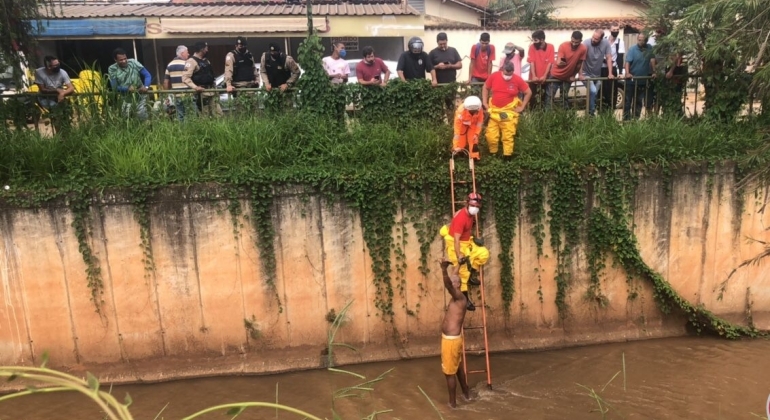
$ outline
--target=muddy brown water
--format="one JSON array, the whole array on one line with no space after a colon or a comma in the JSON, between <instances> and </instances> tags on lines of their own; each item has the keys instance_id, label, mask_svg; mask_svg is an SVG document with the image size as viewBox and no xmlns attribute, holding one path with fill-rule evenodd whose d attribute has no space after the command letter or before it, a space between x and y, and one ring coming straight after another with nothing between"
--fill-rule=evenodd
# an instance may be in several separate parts
<instances>
[{"instance_id":1,"label":"muddy brown water","mask_svg":"<svg viewBox=\"0 0 770 420\"><path fill-rule=\"evenodd\" d=\"M596 402L580 384L595 390L610 407L606 419L750 419L767 418L765 405L770 393L770 340L727 341L714 338L688 337L602 345L537 352L492 354L493 389L487 389L485 378L478 374L471 377L473 401L460 403L457 410L446 407L447 392L438 357L342 367L372 379L392 368L386 378L374 385L375 391L361 398L338 400L336 407L344 419L360 419L378 410L393 410L376 417L380 419L441 419L418 387L423 389L446 420L473 419L530 419L579 420L602 419ZM222 377L114 387L112 393L121 398L127 391L134 400L131 410L136 419L153 419L163 410L158 419L179 419L210 406L241 401L275 401L277 387L278 402L304 410L321 418L331 418L333 390L353 385L359 380L352 376L320 370L266 376ZM0 404L0 420L53 419L100 419L99 412L85 398L68 394L48 394L25 397ZM238 419L300 419L297 415L266 409L248 409ZM230 419L223 412L200 417L204 419ZM483 364L483 358L471 358L470 364ZM625 378L622 374L625 357ZM602 390L618 371L617 376Z\"/></svg>"}]
</instances>

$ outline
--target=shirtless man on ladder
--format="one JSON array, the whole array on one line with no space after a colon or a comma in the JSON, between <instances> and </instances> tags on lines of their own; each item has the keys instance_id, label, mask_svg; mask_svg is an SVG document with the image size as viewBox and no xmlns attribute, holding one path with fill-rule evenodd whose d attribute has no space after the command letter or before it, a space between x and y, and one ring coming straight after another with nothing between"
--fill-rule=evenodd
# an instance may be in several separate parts
<instances>
[{"instance_id":1,"label":"shirtless man on ladder","mask_svg":"<svg viewBox=\"0 0 770 420\"><path fill-rule=\"evenodd\" d=\"M466 297L460 290L460 279L456 269L449 261L443 260L441 264L444 285L452 298L448 305L442 325L441 363L443 372L446 378L449 395L449 404L450 408L456 408L456 393L457 381L459 380L463 395L466 401L470 400L470 395L464 371L461 365L463 354L463 334L462 329L466 312ZM451 267L452 275L448 273L448 267Z\"/></svg>"}]
</instances>

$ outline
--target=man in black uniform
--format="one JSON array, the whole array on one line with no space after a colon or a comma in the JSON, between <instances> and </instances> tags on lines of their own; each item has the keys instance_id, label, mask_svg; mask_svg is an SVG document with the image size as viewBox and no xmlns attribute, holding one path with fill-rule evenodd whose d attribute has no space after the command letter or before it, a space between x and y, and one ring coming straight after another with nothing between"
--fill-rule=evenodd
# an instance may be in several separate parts
<instances>
[{"instance_id":1,"label":"man in black uniform","mask_svg":"<svg viewBox=\"0 0 770 420\"><path fill-rule=\"evenodd\" d=\"M287 55L281 51L277 43L270 43L268 52L262 53L260 71L264 87L268 91L277 86L283 92L294 84L300 76L300 71L299 67L292 57Z\"/></svg>"},{"instance_id":2,"label":"man in black uniform","mask_svg":"<svg viewBox=\"0 0 770 420\"><path fill-rule=\"evenodd\" d=\"M195 100L198 111L216 117L221 117L223 113L216 93L211 91L205 92L205 90L214 88L215 80L213 69L209 60L205 58L208 52L208 45L204 42L197 42L192 49L193 55L186 61L182 77L182 82L190 88L196 90Z\"/></svg>"},{"instance_id":3,"label":"man in black uniform","mask_svg":"<svg viewBox=\"0 0 770 420\"><path fill-rule=\"evenodd\" d=\"M428 72L431 74L431 81L433 86L437 85L436 73L428 55L423 50L424 45L420 37L412 37L409 41L407 51L403 52L398 60L397 71L399 76L402 81L406 81L425 78L425 73Z\"/></svg>"},{"instance_id":4,"label":"man in black uniform","mask_svg":"<svg viewBox=\"0 0 770 420\"><path fill-rule=\"evenodd\" d=\"M239 36L236 40L235 49L226 55L225 66L224 81L226 85L227 92L233 94L233 97L237 97L236 88L251 88L258 87L259 83L259 74L255 65L255 61L253 55L248 51L246 39Z\"/></svg>"}]
</instances>

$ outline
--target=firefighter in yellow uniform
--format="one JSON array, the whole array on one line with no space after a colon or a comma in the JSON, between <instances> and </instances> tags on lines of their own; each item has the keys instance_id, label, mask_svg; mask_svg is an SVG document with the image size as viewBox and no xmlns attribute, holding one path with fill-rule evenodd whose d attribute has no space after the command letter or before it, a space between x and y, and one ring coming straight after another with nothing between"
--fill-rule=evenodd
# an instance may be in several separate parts
<instances>
[{"instance_id":1,"label":"firefighter in yellow uniform","mask_svg":"<svg viewBox=\"0 0 770 420\"><path fill-rule=\"evenodd\" d=\"M518 123L519 114L524 110L532 95L531 91L528 85L521 77L514 74L514 67L511 61L504 65L503 69L492 74L485 83L482 90L482 101L489 114L489 119L485 135L490 153L495 155L502 140L503 157L512 157L514 148L514 139ZM519 98L520 93L523 93L523 99ZM490 100L490 91L492 96Z\"/></svg>"},{"instance_id":2,"label":"firefighter in yellow uniform","mask_svg":"<svg viewBox=\"0 0 770 420\"><path fill-rule=\"evenodd\" d=\"M457 109L455 113L454 122L453 154L461 152L465 150L466 146L470 157L477 160L480 158L478 147L478 140L482 130L484 115L481 111L482 106L482 102L480 98L476 96L469 96L464 101Z\"/></svg>"},{"instance_id":3,"label":"firefighter in yellow uniform","mask_svg":"<svg viewBox=\"0 0 770 420\"><path fill-rule=\"evenodd\" d=\"M458 273L461 283L461 292L469 299L468 292L468 285L480 285L480 281L477 278L478 272L481 266L485 265L489 259L489 251L485 246L482 238L471 237L470 242L461 244L461 251L465 256L459 265ZM451 256L455 254L454 239L449 233L449 225L444 225L440 230L440 235L444 239L446 255ZM475 306L468 300L468 310L475 310Z\"/></svg>"}]
</instances>

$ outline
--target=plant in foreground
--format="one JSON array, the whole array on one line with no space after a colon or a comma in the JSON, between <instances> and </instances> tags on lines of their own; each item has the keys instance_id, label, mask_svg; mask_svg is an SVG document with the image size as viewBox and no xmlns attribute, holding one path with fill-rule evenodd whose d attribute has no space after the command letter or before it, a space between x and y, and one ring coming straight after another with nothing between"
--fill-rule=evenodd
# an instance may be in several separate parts
<instances>
[{"instance_id":1,"label":"plant in foreground","mask_svg":"<svg viewBox=\"0 0 770 420\"><path fill-rule=\"evenodd\" d=\"M45 386L28 385L25 390L13 393L0 397L0 403L16 398L38 393L65 392L78 392L92 400L102 411L106 420L134 420L129 408L133 401L128 393L121 404L111 393L101 390L99 380L89 372L85 379L47 368L48 356L46 352L41 367L0 366L0 378L5 377L8 381L21 380ZM362 380L362 382L335 390L332 394L332 419L339 420L343 418L336 412L335 403L338 399L351 398L361 398L365 394L374 390L373 385L385 379L394 368L389 369L370 381L364 376L357 373L333 367L333 347L343 347L358 351L354 347L344 343L335 342L336 334L347 318L347 312L352 304L352 300L337 314L328 333L328 371L350 375ZM236 417L250 407L274 408L278 417L278 410L296 414L310 420L320 420L322 419L304 411L278 403L278 389L276 383L276 402L241 402L212 406L185 417L181 420L191 420L213 412L225 410L228 416ZM380 414L386 413L393 410L376 410L363 419L373 420Z\"/></svg>"},{"instance_id":2,"label":"plant in foreground","mask_svg":"<svg viewBox=\"0 0 770 420\"><path fill-rule=\"evenodd\" d=\"M603 420L607 418L606 416L612 407L610 404L605 401L601 395L613 380L622 373L623 377L623 390L626 391L626 378L625 357L623 352L622 359L622 370L617 372L613 376L598 392L592 388L578 383L576 384L587 391L586 393L581 393L578 395L584 395L594 400L597 406L598 407L590 412L599 412Z\"/></svg>"},{"instance_id":3,"label":"plant in foreground","mask_svg":"<svg viewBox=\"0 0 770 420\"><path fill-rule=\"evenodd\" d=\"M90 399L99 407L104 414L104 419L115 420L134 420L129 408L133 401L127 393L123 402L119 402L111 393L101 390L99 380L89 372L86 379L78 378L68 374L47 368L48 357L45 353L41 367L0 366L0 377L6 377L8 381L22 380L47 386L41 389L34 385L28 385L26 390L21 391L0 397L0 403L11 399L38 393L65 392L78 392ZM263 407L290 412L312 420L321 420L320 418L298 409L280 404L265 402L241 402L210 407L183 418L183 420L190 420L215 411L227 410L227 414L234 417L251 407Z\"/></svg>"}]
</instances>

